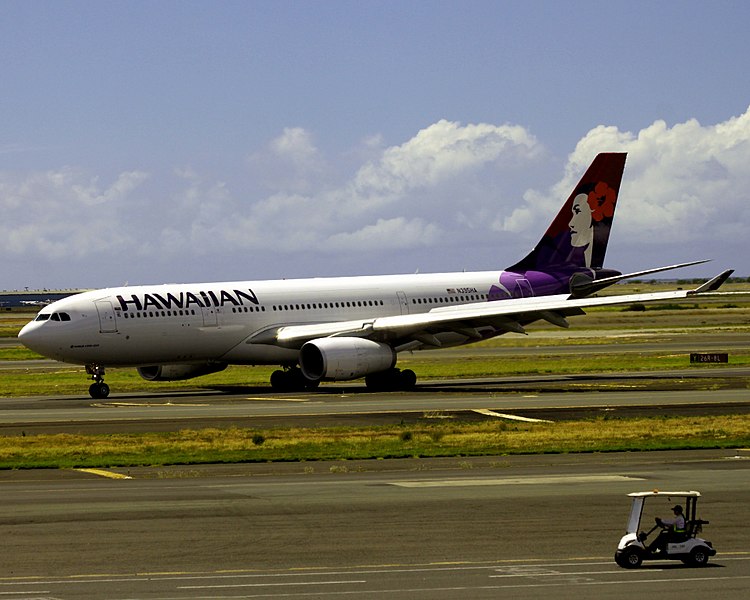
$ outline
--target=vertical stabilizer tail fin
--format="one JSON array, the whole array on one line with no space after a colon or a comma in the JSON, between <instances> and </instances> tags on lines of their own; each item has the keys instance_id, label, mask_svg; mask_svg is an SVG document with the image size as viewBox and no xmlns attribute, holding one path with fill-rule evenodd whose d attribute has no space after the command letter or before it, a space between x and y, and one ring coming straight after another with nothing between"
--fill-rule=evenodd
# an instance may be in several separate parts
<instances>
[{"instance_id":1,"label":"vertical stabilizer tail fin","mask_svg":"<svg viewBox=\"0 0 750 600\"><path fill-rule=\"evenodd\" d=\"M587 269L597 270L602 268L626 158L626 153L599 153L591 164L568 198L536 247L523 259L507 270L512 272L521 273L529 271L549 272L572 271Z\"/></svg>"}]
</instances>

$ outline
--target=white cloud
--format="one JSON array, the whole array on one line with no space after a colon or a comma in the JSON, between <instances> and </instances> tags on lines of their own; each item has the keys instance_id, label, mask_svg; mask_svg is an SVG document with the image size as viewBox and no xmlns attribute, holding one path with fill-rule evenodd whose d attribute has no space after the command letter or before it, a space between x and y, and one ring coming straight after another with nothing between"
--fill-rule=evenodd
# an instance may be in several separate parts
<instances>
[{"instance_id":1,"label":"white cloud","mask_svg":"<svg viewBox=\"0 0 750 600\"><path fill-rule=\"evenodd\" d=\"M441 236L441 229L433 223L427 223L421 219L406 219L402 217L390 219L378 219L375 224L368 225L355 232L346 232L335 234L328 238L325 243L325 249L329 251L351 251L354 247L360 252L366 252L374 250L381 250L387 245L389 249L403 249L421 246L431 246L436 244Z\"/></svg>"},{"instance_id":2,"label":"white cloud","mask_svg":"<svg viewBox=\"0 0 750 600\"><path fill-rule=\"evenodd\" d=\"M624 132L613 126L598 126L582 138L568 159L564 177L545 193L529 190L524 197L525 205L517 209L503 224L502 229L542 231L554 209L560 206L596 154L605 151L624 151L628 153L613 234L631 244L698 243L713 243L728 235L735 235L750 223L750 128L750 108L742 115L712 126L705 126L693 119L669 127L664 121L657 121L636 133Z\"/></svg>"},{"instance_id":3,"label":"white cloud","mask_svg":"<svg viewBox=\"0 0 750 600\"><path fill-rule=\"evenodd\" d=\"M538 152L539 146L534 137L521 127L508 125L496 126L487 124L467 125L442 120L418 132L416 136L404 144L386 149L378 161L364 165L358 172L350 186L354 196L361 202L373 203L394 201L411 190L427 187L433 187L450 179L477 170L488 164L501 159L508 160L518 155L528 158Z\"/></svg>"},{"instance_id":4,"label":"white cloud","mask_svg":"<svg viewBox=\"0 0 750 600\"><path fill-rule=\"evenodd\" d=\"M284 128L281 135L270 141L268 145L263 151L252 154L248 160L253 175L261 180L268 189L293 193L307 193L319 186L325 179L330 171L321 153L314 143L312 134L301 127Z\"/></svg>"},{"instance_id":5,"label":"white cloud","mask_svg":"<svg viewBox=\"0 0 750 600\"><path fill-rule=\"evenodd\" d=\"M112 185L104 190L100 190L98 177L94 177L85 183L77 183L66 181L62 181L62 188L70 185L70 189L76 197L79 203L89 206L99 205L119 202L126 198L129 193L140 185L147 177L145 173L137 172L132 172L122 173Z\"/></svg>"},{"instance_id":6,"label":"white cloud","mask_svg":"<svg viewBox=\"0 0 750 600\"><path fill-rule=\"evenodd\" d=\"M0 222L0 250L16 255L31 255L55 262L65 259L92 259L100 252L110 252L127 244L131 238L122 229L120 222L129 195L147 179L148 175L140 171L122 172L109 187L101 187L98 177L89 176L77 169L66 167L61 169L24 175L0 174L0 208L3 216Z\"/></svg>"},{"instance_id":7,"label":"white cloud","mask_svg":"<svg viewBox=\"0 0 750 600\"><path fill-rule=\"evenodd\" d=\"M294 163L306 167L317 164L320 160L319 152L312 142L312 135L307 131L302 128L297 127L295 128L285 128L281 136L277 137L270 143L270 147L277 156L285 158Z\"/></svg>"},{"instance_id":8,"label":"white cloud","mask_svg":"<svg viewBox=\"0 0 750 600\"><path fill-rule=\"evenodd\" d=\"M519 126L465 125L443 120L422 130L405 143L380 150L378 157L360 166L348 182L321 181L314 190L300 191L301 186L282 186L280 190L264 198L242 206L225 223L223 238L245 248L273 248L277 251L361 252L379 246L411 247L435 242L437 232L454 227L459 222L470 228L498 210L495 190L482 189L472 197L462 185L456 190L457 182L475 185L483 170L493 171L537 155L541 145L526 131ZM284 158L289 154L301 157L299 162L319 165L324 162L304 131L288 129L270 145L272 155ZM373 152L383 142L380 136L372 136L363 142ZM269 165L269 153L254 156L255 163Z\"/></svg>"},{"instance_id":9,"label":"white cloud","mask_svg":"<svg viewBox=\"0 0 750 600\"><path fill-rule=\"evenodd\" d=\"M461 123L442 120L423 129L402 144L386 146L381 135L366 137L345 158L354 168L343 178L314 143L312 135L302 128L288 128L249 159L250 176L262 175L266 189L254 188L242 178L207 176L201 165L185 166L156 178L138 170L124 171L107 184L104 178L70 167L27 174L0 173L0 252L31 264L76 264L86 274L94 261L108 259L116 284L125 279L176 280L174 273L184 273L182 280L225 277L216 270L223 268L232 276L273 276L279 271L290 272L289 264L306 264L306 275L334 274L342 264L366 272L392 272L401 268L390 263L399 251L423 271L457 268L501 268L520 258L537 240L594 156L601 151L629 152L612 240L634 254L657 243L681 253L677 260L693 258L693 246L711 246L713 255L721 255L723 243L744 239L750 220L750 109L745 114L708 127L692 120L670 126L660 120L635 133L609 126L595 127L576 144L557 183L544 190L534 186L534 180L553 180L555 167L542 146L523 126ZM108 283L92 279L84 285Z\"/></svg>"}]
</instances>

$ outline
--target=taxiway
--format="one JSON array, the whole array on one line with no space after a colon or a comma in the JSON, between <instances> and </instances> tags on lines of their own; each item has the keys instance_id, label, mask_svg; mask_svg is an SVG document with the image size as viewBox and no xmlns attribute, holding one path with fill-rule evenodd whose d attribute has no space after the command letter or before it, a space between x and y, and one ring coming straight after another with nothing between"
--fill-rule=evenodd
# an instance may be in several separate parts
<instances>
[{"instance_id":1,"label":"taxiway","mask_svg":"<svg viewBox=\"0 0 750 600\"><path fill-rule=\"evenodd\" d=\"M363 425L407 422L430 417L459 417L464 420L492 418L480 411L491 411L531 418L552 419L584 417L603 413L625 415L707 414L750 411L750 392L746 388L663 390L655 394L649 382L680 376L671 372L591 376L543 376L435 382L420 385L411 392L389 393L370 393L360 384L325 386L314 392L295 394L276 393L267 388L234 389L223 391L201 390L181 392L120 394L98 402L86 396L42 397L3 399L0 403L0 435L63 432L173 431L186 428L237 426L265 426L284 425L313 426L347 424ZM704 388L716 377L716 386L732 377L745 380L750 373L748 368L725 369L720 371L686 372L685 377L702 378ZM593 382L605 390L608 384L616 391L578 392L577 387L590 388Z\"/></svg>"},{"instance_id":2,"label":"taxiway","mask_svg":"<svg viewBox=\"0 0 750 600\"><path fill-rule=\"evenodd\" d=\"M384 461L360 471L358 463L219 466L115 470L132 478L114 480L74 471L0 472L3 497L0 523L5 549L0 587L2 597L109 598L391 598L439 600L461 598L536 598L549 593L560 599L629 598L642 595L680 598L719 597L729 600L744 599L750 586L750 456L732 450L595 455ZM699 489L704 495L699 514L710 521L703 534L718 548L718 555L703 569L688 568L680 563L652 563L634 572L617 567L612 558L629 510L627 492L654 489Z\"/></svg>"}]
</instances>

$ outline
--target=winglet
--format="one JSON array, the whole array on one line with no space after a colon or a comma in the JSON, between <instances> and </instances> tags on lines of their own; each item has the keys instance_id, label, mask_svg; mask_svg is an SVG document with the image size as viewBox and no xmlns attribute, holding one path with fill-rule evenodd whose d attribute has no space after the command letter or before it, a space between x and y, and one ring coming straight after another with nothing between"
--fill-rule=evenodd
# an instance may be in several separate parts
<instances>
[{"instance_id":1,"label":"winglet","mask_svg":"<svg viewBox=\"0 0 750 600\"><path fill-rule=\"evenodd\" d=\"M695 289L687 293L690 295L694 295L718 290L734 272L734 269L729 269L716 276Z\"/></svg>"}]
</instances>

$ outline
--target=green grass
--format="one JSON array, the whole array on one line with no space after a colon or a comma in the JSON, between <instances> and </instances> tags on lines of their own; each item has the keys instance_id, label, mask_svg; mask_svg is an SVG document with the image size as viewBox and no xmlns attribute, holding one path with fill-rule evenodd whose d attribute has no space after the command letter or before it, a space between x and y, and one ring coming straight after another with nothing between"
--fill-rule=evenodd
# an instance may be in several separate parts
<instances>
[{"instance_id":1,"label":"green grass","mask_svg":"<svg viewBox=\"0 0 750 600\"><path fill-rule=\"evenodd\" d=\"M0 338L16 337L21 328L36 317L36 311L21 311L17 312L6 312L0 313Z\"/></svg>"},{"instance_id":2,"label":"green grass","mask_svg":"<svg viewBox=\"0 0 750 600\"><path fill-rule=\"evenodd\" d=\"M750 445L750 415L683 418L597 419L551 423L522 423L498 421L478 423L445 423L365 428L343 427L332 428L220 429L187 430L170 433L88 435L65 434L5 437L0 438L0 469L38 468L63 468L148 466L283 461L307 461L427 457L446 457L521 454L597 452L740 447Z\"/></svg>"},{"instance_id":3,"label":"green grass","mask_svg":"<svg viewBox=\"0 0 750 600\"><path fill-rule=\"evenodd\" d=\"M124 393L146 391L156 393L169 391L204 388L208 389L237 386L269 386L270 373L277 367L252 367L234 366L220 373L186 381L164 382L149 382L142 379L134 368L122 369L107 369L106 382L115 393ZM0 384L0 397L12 397L58 395L87 395L90 382L84 368L79 366L56 365L52 370L7 370L3 372Z\"/></svg>"},{"instance_id":4,"label":"green grass","mask_svg":"<svg viewBox=\"0 0 750 600\"><path fill-rule=\"evenodd\" d=\"M688 354L624 353L603 353L579 354L572 358L547 351L533 356L521 355L502 355L495 359L470 357L455 361L445 361L438 358L406 357L399 360L399 367L413 369L418 375L420 379L551 374L573 374L657 371L690 368L714 368L718 365L690 365ZM730 366L750 366L750 353L732 352L730 359Z\"/></svg>"},{"instance_id":5,"label":"green grass","mask_svg":"<svg viewBox=\"0 0 750 600\"><path fill-rule=\"evenodd\" d=\"M399 368L413 368L420 380L485 377L503 377L519 375L608 373L684 369L710 369L718 372L721 368L750 365L750 352L732 352L729 365L690 365L688 353L665 354L638 352L601 354L594 351L577 355L573 361L569 356L554 354L554 349L548 349L532 356L507 354L497 357L469 356L454 360L445 360L439 351L410 356L406 354L399 359ZM224 387L258 386L269 387L270 374L278 367L231 366L226 371L185 381L165 382L149 382L141 379L134 368L107 369L106 381L115 394L145 391L154 393L192 389L220 389ZM90 383L83 367L58 364L47 370L4 370L0 384L0 397L12 397L81 394L86 394ZM321 391L329 385L323 384ZM714 386L714 381L707 382Z\"/></svg>"},{"instance_id":6,"label":"green grass","mask_svg":"<svg viewBox=\"0 0 750 600\"><path fill-rule=\"evenodd\" d=\"M10 347L0 348L0 361L36 360L39 359L43 359L44 357L20 345L16 347Z\"/></svg>"}]
</instances>

